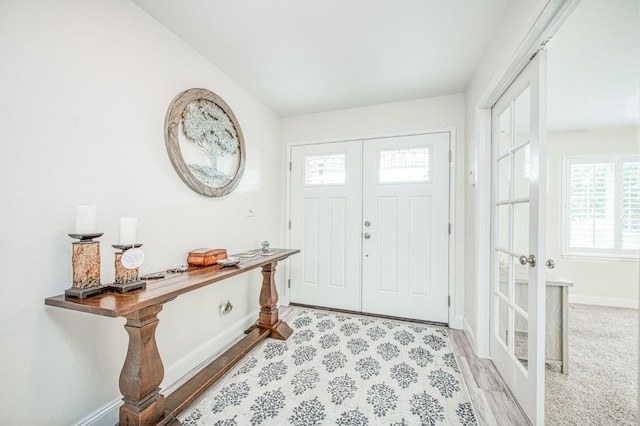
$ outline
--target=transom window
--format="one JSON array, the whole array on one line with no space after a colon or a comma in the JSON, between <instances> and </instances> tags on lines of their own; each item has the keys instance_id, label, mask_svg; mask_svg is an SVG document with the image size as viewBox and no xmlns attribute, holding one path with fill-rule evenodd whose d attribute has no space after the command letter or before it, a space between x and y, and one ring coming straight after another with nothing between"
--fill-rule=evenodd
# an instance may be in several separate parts
<instances>
[{"instance_id":1,"label":"transom window","mask_svg":"<svg viewBox=\"0 0 640 426\"><path fill-rule=\"evenodd\" d=\"M564 162L565 192L563 215L563 254L630 256L637 256L640 248L640 161L637 155L611 155L595 157L566 157Z\"/></svg>"},{"instance_id":2,"label":"transom window","mask_svg":"<svg viewBox=\"0 0 640 426\"><path fill-rule=\"evenodd\" d=\"M379 156L379 183L408 182L429 182L431 178L430 147L396 150L388 150L380 151Z\"/></svg>"},{"instance_id":3,"label":"transom window","mask_svg":"<svg viewBox=\"0 0 640 426\"><path fill-rule=\"evenodd\" d=\"M310 185L320 185L345 184L345 153L338 154L330 154L314 156L305 156L305 184Z\"/></svg>"}]
</instances>

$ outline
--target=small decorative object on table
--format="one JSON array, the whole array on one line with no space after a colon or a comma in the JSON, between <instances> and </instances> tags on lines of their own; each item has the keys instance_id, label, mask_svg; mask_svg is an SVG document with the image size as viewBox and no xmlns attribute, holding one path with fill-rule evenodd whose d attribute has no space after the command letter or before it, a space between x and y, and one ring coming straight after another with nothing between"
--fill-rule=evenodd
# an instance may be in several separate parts
<instances>
[{"instance_id":1,"label":"small decorative object on table","mask_svg":"<svg viewBox=\"0 0 640 426\"><path fill-rule=\"evenodd\" d=\"M146 282L139 277L139 266L143 263L144 257L144 253L139 248L143 244L132 244L130 245L112 245L112 247L118 250L115 254L115 259L114 263L115 269L115 278L114 282L108 286L110 290L123 293L136 289L146 287Z\"/></svg>"},{"instance_id":2,"label":"small decorative object on table","mask_svg":"<svg viewBox=\"0 0 640 426\"><path fill-rule=\"evenodd\" d=\"M73 274L72 287L65 291L66 296L83 299L89 296L103 292L106 288L100 284L100 242L92 240L101 236L104 234L96 232L96 206L90 205L77 206L75 230L75 233L68 234L70 237L79 240L72 243L72 262Z\"/></svg>"},{"instance_id":3,"label":"small decorative object on table","mask_svg":"<svg viewBox=\"0 0 640 426\"><path fill-rule=\"evenodd\" d=\"M65 291L65 295L82 299L92 295L101 293L105 290L100 281L100 242L92 239L102 236L102 233L94 233L90 234L69 234L69 236L79 240L72 243L73 252L72 256L73 278L72 287Z\"/></svg>"},{"instance_id":4,"label":"small decorative object on table","mask_svg":"<svg viewBox=\"0 0 640 426\"><path fill-rule=\"evenodd\" d=\"M111 246L118 250L115 254L115 259L114 263L115 269L115 282L109 285L109 289L117 292L124 293L136 289L146 287L146 281L139 279L139 266L144 262L144 252L138 248L143 244L136 243L137 239L137 218L120 218L120 244Z\"/></svg>"},{"instance_id":5,"label":"small decorative object on table","mask_svg":"<svg viewBox=\"0 0 640 426\"><path fill-rule=\"evenodd\" d=\"M241 262L241 258L239 257L229 257L225 259L221 259L217 261L218 264L224 266L222 267L229 266L233 266L237 265Z\"/></svg>"},{"instance_id":6,"label":"small decorative object on table","mask_svg":"<svg viewBox=\"0 0 640 426\"><path fill-rule=\"evenodd\" d=\"M269 253L269 248L270 244L269 241L262 241L261 245L262 247L262 252L265 253Z\"/></svg>"},{"instance_id":7,"label":"small decorative object on table","mask_svg":"<svg viewBox=\"0 0 640 426\"><path fill-rule=\"evenodd\" d=\"M220 249L200 248L189 252L187 261L188 265L193 266L202 266L200 267L208 266L216 264L218 260L227 259L227 253L226 249Z\"/></svg>"}]
</instances>

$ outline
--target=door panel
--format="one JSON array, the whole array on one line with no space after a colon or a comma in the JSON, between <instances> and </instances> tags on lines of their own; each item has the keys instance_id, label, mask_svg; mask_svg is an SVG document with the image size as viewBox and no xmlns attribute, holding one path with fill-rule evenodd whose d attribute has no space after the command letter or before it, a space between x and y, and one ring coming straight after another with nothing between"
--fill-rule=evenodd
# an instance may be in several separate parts
<instances>
[{"instance_id":1,"label":"door panel","mask_svg":"<svg viewBox=\"0 0 640 426\"><path fill-rule=\"evenodd\" d=\"M544 343L545 283L544 270L533 260L545 259L545 176L544 163L538 160L544 157L545 144L544 99L545 93L544 76L546 64L545 52L541 50L492 108L493 181L492 210L493 225L492 234L492 272L490 353L493 361L532 423L536 425L544 423Z\"/></svg>"},{"instance_id":2,"label":"door panel","mask_svg":"<svg viewBox=\"0 0 640 426\"><path fill-rule=\"evenodd\" d=\"M301 255L291 259L291 283L290 301L297 303L359 311L361 307L360 300L361 287L360 282L361 243L360 238L361 197L361 141L313 145L292 147L291 196L291 218L292 224L291 247L302 247Z\"/></svg>"},{"instance_id":3,"label":"door panel","mask_svg":"<svg viewBox=\"0 0 640 426\"><path fill-rule=\"evenodd\" d=\"M449 206L449 133L430 134L370 140L364 141L363 170L363 222L369 222L370 226L363 226L363 284L362 311L446 323L448 322L448 228Z\"/></svg>"}]
</instances>

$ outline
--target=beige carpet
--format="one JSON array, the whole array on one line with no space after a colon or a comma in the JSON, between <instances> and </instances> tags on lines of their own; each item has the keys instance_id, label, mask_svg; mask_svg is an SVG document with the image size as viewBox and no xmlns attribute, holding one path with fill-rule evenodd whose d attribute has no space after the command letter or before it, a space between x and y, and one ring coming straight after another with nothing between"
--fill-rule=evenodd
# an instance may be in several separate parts
<instances>
[{"instance_id":1,"label":"beige carpet","mask_svg":"<svg viewBox=\"0 0 640 426\"><path fill-rule=\"evenodd\" d=\"M569 375L562 374L557 367L547 367L546 376L545 425L637 425L638 310L585 305L571 304L569 308Z\"/></svg>"}]
</instances>

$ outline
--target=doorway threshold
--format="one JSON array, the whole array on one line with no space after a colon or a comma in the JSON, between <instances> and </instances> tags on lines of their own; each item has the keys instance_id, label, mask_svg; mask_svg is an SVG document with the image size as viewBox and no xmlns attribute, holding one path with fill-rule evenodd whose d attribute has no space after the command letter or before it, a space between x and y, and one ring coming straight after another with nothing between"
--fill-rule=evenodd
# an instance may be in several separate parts
<instances>
[{"instance_id":1,"label":"doorway threshold","mask_svg":"<svg viewBox=\"0 0 640 426\"><path fill-rule=\"evenodd\" d=\"M398 320L429 325L444 327L449 327L449 323L444 323L431 321L408 318L405 317L391 316L373 313L364 312L349 310L340 309L322 306L312 305L306 304L302 304L290 302L289 305L292 306L314 309L326 310L328 311L352 314L374 317L387 319Z\"/></svg>"}]
</instances>

